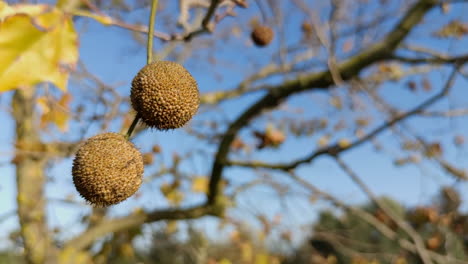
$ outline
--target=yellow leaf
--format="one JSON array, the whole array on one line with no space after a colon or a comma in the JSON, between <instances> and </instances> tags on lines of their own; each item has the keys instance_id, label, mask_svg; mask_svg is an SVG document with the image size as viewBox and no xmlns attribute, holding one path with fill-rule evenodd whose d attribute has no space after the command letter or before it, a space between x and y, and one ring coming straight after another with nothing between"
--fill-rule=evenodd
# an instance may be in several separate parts
<instances>
[{"instance_id":1,"label":"yellow leaf","mask_svg":"<svg viewBox=\"0 0 468 264\"><path fill-rule=\"evenodd\" d=\"M184 196L182 192L178 190L177 189L177 185L165 183L161 185L160 189L162 193L168 201L169 203L173 205L177 205L181 203L183 200Z\"/></svg>"},{"instance_id":2,"label":"yellow leaf","mask_svg":"<svg viewBox=\"0 0 468 264\"><path fill-rule=\"evenodd\" d=\"M166 233L171 234L175 233L178 229L177 221L168 221L166 227Z\"/></svg>"},{"instance_id":3,"label":"yellow leaf","mask_svg":"<svg viewBox=\"0 0 468 264\"><path fill-rule=\"evenodd\" d=\"M338 142L338 146L344 149L344 148L348 148L351 144L351 142L347 139L343 139L345 138L341 139Z\"/></svg>"},{"instance_id":4,"label":"yellow leaf","mask_svg":"<svg viewBox=\"0 0 468 264\"><path fill-rule=\"evenodd\" d=\"M220 260L219 263L220 264L229 264L233 263L229 260L225 258L224 258Z\"/></svg>"},{"instance_id":5,"label":"yellow leaf","mask_svg":"<svg viewBox=\"0 0 468 264\"><path fill-rule=\"evenodd\" d=\"M29 87L42 82L48 82L52 83L65 91L70 69L74 68L78 59L78 44L77 35L73 26L72 17L56 8L45 5L22 5L8 6L2 2L0 6L0 57L3 61L0 65L0 93L20 87Z\"/></svg>"},{"instance_id":6,"label":"yellow leaf","mask_svg":"<svg viewBox=\"0 0 468 264\"><path fill-rule=\"evenodd\" d=\"M320 147L324 147L329 143L330 139L330 135L325 135L321 137L320 137L317 142L318 146Z\"/></svg>"},{"instance_id":7,"label":"yellow leaf","mask_svg":"<svg viewBox=\"0 0 468 264\"><path fill-rule=\"evenodd\" d=\"M184 197L183 193L177 190L173 190L173 191L169 193L166 197L169 202L174 205L178 205L182 202Z\"/></svg>"},{"instance_id":8,"label":"yellow leaf","mask_svg":"<svg viewBox=\"0 0 468 264\"><path fill-rule=\"evenodd\" d=\"M195 192L202 193L206 193L207 191L208 183L208 179L205 177L195 177L192 182L192 191Z\"/></svg>"},{"instance_id":9,"label":"yellow leaf","mask_svg":"<svg viewBox=\"0 0 468 264\"><path fill-rule=\"evenodd\" d=\"M252 245L247 242L243 242L240 244L241 250L241 257L242 261L246 262L250 262L252 258L253 254L253 250Z\"/></svg>"},{"instance_id":10,"label":"yellow leaf","mask_svg":"<svg viewBox=\"0 0 468 264\"><path fill-rule=\"evenodd\" d=\"M9 6L8 4L2 1L0 1L0 20L8 16L11 16L16 14L37 15L44 12L48 9L48 6L43 4L21 4Z\"/></svg>"},{"instance_id":11,"label":"yellow leaf","mask_svg":"<svg viewBox=\"0 0 468 264\"><path fill-rule=\"evenodd\" d=\"M71 100L71 96L68 92L62 96L58 102L52 103L45 97L40 97L37 99L37 103L42 112L41 121L40 126L44 128L51 123L56 125L60 130L60 131L64 132L68 130L69 110L68 105Z\"/></svg>"},{"instance_id":12,"label":"yellow leaf","mask_svg":"<svg viewBox=\"0 0 468 264\"><path fill-rule=\"evenodd\" d=\"M43 96L40 97L36 99L36 101L37 104L42 112L42 113L46 113L50 112L50 110L47 98Z\"/></svg>"},{"instance_id":13,"label":"yellow leaf","mask_svg":"<svg viewBox=\"0 0 468 264\"><path fill-rule=\"evenodd\" d=\"M255 256L255 262L253 263L258 264L268 264L269 262L269 257L268 255L263 253L260 253Z\"/></svg>"},{"instance_id":14,"label":"yellow leaf","mask_svg":"<svg viewBox=\"0 0 468 264\"><path fill-rule=\"evenodd\" d=\"M91 257L86 253L88 252L81 251L77 251L72 248L67 248L67 249L60 251L58 259L59 259L59 263L79 264L92 263L91 261Z\"/></svg>"}]
</instances>

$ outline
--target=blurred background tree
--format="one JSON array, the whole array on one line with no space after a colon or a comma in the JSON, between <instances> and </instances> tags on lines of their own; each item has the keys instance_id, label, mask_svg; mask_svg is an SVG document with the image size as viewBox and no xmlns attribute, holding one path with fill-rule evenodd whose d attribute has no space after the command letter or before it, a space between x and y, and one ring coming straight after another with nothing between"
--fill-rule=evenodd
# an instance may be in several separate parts
<instances>
[{"instance_id":1,"label":"blurred background tree","mask_svg":"<svg viewBox=\"0 0 468 264\"><path fill-rule=\"evenodd\" d=\"M466 54L468 27L465 16L468 6L464 0L334 0L330 1L280 0L196 0L160 1L156 18L155 44L152 53L156 59L175 61L184 65L197 80L201 94L201 106L195 118L183 129L161 132L138 125L132 140L143 153L145 168L144 182L138 193L123 203L107 208L93 208L79 197L71 181L71 162L78 146L87 138L102 132L126 132L134 117L128 98L132 78L145 63L150 1L60 0L55 1L0 1L0 118L2 125L0 154L0 197L1 263L383 263L466 263L468 254L466 137L468 108Z\"/></svg>"}]
</instances>

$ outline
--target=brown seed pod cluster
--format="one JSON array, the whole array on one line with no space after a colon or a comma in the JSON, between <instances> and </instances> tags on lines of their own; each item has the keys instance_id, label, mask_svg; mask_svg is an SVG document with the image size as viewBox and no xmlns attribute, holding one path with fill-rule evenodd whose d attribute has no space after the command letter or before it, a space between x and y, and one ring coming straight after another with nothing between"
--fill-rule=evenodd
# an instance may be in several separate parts
<instances>
[{"instance_id":1,"label":"brown seed pod cluster","mask_svg":"<svg viewBox=\"0 0 468 264\"><path fill-rule=\"evenodd\" d=\"M273 41L274 34L273 30L270 27L262 25L256 25L253 30L251 34L251 37L256 46L262 47L266 46L271 43L272 39Z\"/></svg>"},{"instance_id":2,"label":"brown seed pod cluster","mask_svg":"<svg viewBox=\"0 0 468 264\"><path fill-rule=\"evenodd\" d=\"M110 206L121 202L133 195L139 188L142 182L144 167L142 155L136 147L121 134L113 133L104 133L90 138L80 147L73 162L72 172L73 178L73 182L77 190L83 198L93 205L98 206Z\"/></svg>"},{"instance_id":3,"label":"brown seed pod cluster","mask_svg":"<svg viewBox=\"0 0 468 264\"><path fill-rule=\"evenodd\" d=\"M177 63L168 61L157 61L142 68L134 78L132 82L131 95L130 95L132 106L138 114L143 122L150 127L165 130L178 128L183 126L194 116L198 109L199 103L199 93L197 83L188 71L181 65Z\"/></svg>"}]
</instances>

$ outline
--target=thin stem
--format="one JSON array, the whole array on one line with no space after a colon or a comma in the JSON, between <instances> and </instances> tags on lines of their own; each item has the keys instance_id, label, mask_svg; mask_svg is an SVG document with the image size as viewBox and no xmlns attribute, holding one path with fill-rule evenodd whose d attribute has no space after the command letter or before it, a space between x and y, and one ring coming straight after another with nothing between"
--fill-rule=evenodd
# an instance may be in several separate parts
<instances>
[{"instance_id":1,"label":"thin stem","mask_svg":"<svg viewBox=\"0 0 468 264\"><path fill-rule=\"evenodd\" d=\"M155 23L156 11L157 13L158 0L152 0L151 11L149 21L148 37L147 44L147 64L149 64L152 62L153 48L154 31Z\"/></svg>"},{"instance_id":2,"label":"thin stem","mask_svg":"<svg viewBox=\"0 0 468 264\"><path fill-rule=\"evenodd\" d=\"M134 119L127 132L126 137L128 139L130 138L140 118L140 116L141 115L137 114Z\"/></svg>"},{"instance_id":3,"label":"thin stem","mask_svg":"<svg viewBox=\"0 0 468 264\"><path fill-rule=\"evenodd\" d=\"M152 0L152 2L149 21L148 36L147 43L147 64L150 64L153 60L153 42L154 36L155 20L157 9L158 4L158 0ZM126 137L128 139L130 138L140 118L140 114L137 114L134 119L127 132Z\"/></svg>"},{"instance_id":4,"label":"thin stem","mask_svg":"<svg viewBox=\"0 0 468 264\"><path fill-rule=\"evenodd\" d=\"M267 24L267 15L265 10L261 4L260 5L260 0L256 0L253 2L255 2L257 6L260 11L261 15L262 24Z\"/></svg>"}]
</instances>

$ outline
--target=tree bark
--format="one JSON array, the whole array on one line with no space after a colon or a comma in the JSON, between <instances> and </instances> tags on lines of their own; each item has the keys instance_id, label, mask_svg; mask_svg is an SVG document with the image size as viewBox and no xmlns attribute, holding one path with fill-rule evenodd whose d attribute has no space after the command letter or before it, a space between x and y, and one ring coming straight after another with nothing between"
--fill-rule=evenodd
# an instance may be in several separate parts
<instances>
[{"instance_id":1,"label":"tree bark","mask_svg":"<svg viewBox=\"0 0 468 264\"><path fill-rule=\"evenodd\" d=\"M16 155L13 161L16 165L17 197L18 214L27 263L35 264L44 263L55 263L53 256L53 250L48 230L45 213L45 204L44 189L46 181L44 173L46 163L46 159L43 152L45 148L40 140L39 135L34 123L34 89L24 90L20 89L15 92L12 102L13 116L15 120L16 128Z\"/></svg>"}]
</instances>

